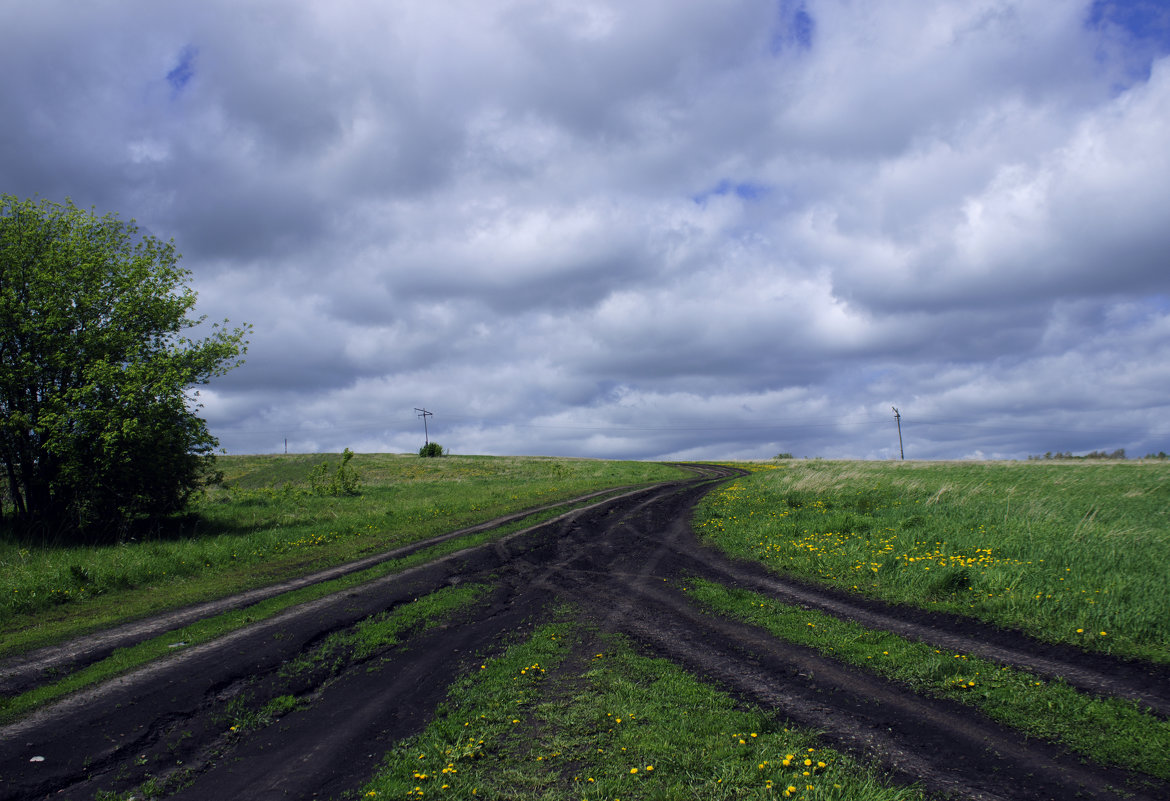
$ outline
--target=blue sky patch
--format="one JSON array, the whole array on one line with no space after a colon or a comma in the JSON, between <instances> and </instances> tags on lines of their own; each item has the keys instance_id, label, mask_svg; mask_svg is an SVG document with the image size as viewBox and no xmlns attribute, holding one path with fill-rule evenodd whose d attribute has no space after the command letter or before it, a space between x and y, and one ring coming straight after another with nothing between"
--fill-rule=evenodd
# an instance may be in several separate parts
<instances>
[{"instance_id":1,"label":"blue sky patch","mask_svg":"<svg viewBox=\"0 0 1170 801\"><path fill-rule=\"evenodd\" d=\"M1170 0L1095 0L1089 12L1089 24L1095 28L1107 23L1111 23L1124 29L1137 40L1154 47L1162 54L1170 52Z\"/></svg>"},{"instance_id":2,"label":"blue sky patch","mask_svg":"<svg viewBox=\"0 0 1170 801\"><path fill-rule=\"evenodd\" d=\"M744 200L752 201L760 199L768 192L767 187L749 182L735 183L727 179L723 179L713 187L696 195L692 196L693 201L700 205L704 204L709 197L716 196L722 196L731 193Z\"/></svg>"},{"instance_id":3,"label":"blue sky patch","mask_svg":"<svg viewBox=\"0 0 1170 801\"><path fill-rule=\"evenodd\" d=\"M195 74L194 63L198 48L188 45L181 50L177 65L167 73L166 79L176 93L180 92L189 82Z\"/></svg>"},{"instance_id":4,"label":"blue sky patch","mask_svg":"<svg viewBox=\"0 0 1170 801\"><path fill-rule=\"evenodd\" d=\"M1115 31L1119 29L1128 40L1127 45L1130 61L1126 70L1131 81L1148 81L1153 61L1170 53L1170 0L1094 0L1085 23L1088 27L1101 31L1108 29ZM1122 91L1126 86L1116 87Z\"/></svg>"},{"instance_id":5,"label":"blue sky patch","mask_svg":"<svg viewBox=\"0 0 1170 801\"><path fill-rule=\"evenodd\" d=\"M806 50L812 47L815 30L815 21L808 11L804 2L794 2L794 0L779 0L776 27L772 34L771 49L773 55L795 46Z\"/></svg>"}]
</instances>

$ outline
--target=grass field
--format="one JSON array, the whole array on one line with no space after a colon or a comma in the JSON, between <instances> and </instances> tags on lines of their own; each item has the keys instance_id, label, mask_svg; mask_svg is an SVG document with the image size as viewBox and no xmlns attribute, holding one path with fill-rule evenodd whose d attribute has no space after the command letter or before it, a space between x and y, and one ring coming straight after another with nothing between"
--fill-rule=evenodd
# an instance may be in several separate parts
<instances>
[{"instance_id":1,"label":"grass field","mask_svg":"<svg viewBox=\"0 0 1170 801\"><path fill-rule=\"evenodd\" d=\"M149 614L261 586L508 514L608 487L680 477L682 470L652 463L522 457L452 457L425 460L413 455L380 454L356 456L351 463L360 478L359 496L331 495L313 488L313 471L326 462L330 474L341 463L337 455L229 456L218 459L225 481L209 489L189 513L117 545L100 547L57 547L47 543L22 541L10 534L0 536L0 656Z\"/></svg>"},{"instance_id":2,"label":"grass field","mask_svg":"<svg viewBox=\"0 0 1170 801\"><path fill-rule=\"evenodd\" d=\"M706 539L733 554L760 561L775 570L882 599L968 615L1083 648L1170 662L1170 589L1165 578L1170 559L1170 467L1164 461L978 463L783 461L708 494L697 510L694 528Z\"/></svg>"}]
</instances>

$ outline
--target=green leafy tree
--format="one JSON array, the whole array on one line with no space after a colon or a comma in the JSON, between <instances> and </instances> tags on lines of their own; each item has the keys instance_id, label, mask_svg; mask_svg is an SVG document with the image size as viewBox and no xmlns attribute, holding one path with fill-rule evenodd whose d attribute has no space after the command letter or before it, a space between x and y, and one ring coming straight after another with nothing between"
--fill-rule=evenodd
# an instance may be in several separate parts
<instances>
[{"instance_id":1,"label":"green leafy tree","mask_svg":"<svg viewBox=\"0 0 1170 801\"><path fill-rule=\"evenodd\" d=\"M206 337L193 339L186 335L204 320L191 318L197 294L185 285L189 272L180 268L174 245L141 233L134 224L79 209L68 199L64 205L0 195L0 452L8 504L19 527L90 542L117 537L137 517L180 511L209 474L218 443L198 416L193 388L241 363L247 329L213 325Z\"/></svg>"}]
</instances>

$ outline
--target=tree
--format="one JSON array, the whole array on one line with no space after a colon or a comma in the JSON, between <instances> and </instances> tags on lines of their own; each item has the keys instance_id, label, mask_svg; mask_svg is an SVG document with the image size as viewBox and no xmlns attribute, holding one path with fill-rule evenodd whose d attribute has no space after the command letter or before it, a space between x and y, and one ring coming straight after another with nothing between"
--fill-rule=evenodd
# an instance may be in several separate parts
<instances>
[{"instance_id":1,"label":"tree","mask_svg":"<svg viewBox=\"0 0 1170 801\"><path fill-rule=\"evenodd\" d=\"M197 295L184 284L191 273L179 267L175 244L141 233L133 223L81 210L67 199L64 205L0 195L0 456L9 504L19 527L90 542L116 537L136 518L181 510L209 472L218 443L195 412L198 407L191 388L240 364L248 327L230 330L216 323L202 339L186 336L204 320L191 318Z\"/></svg>"}]
</instances>

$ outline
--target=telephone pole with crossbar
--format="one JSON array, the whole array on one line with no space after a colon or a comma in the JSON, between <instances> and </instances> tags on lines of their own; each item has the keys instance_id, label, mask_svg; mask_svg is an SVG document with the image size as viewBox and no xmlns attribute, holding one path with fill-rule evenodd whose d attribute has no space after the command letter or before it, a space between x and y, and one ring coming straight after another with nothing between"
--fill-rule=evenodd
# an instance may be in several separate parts
<instances>
[{"instance_id":1,"label":"telephone pole with crossbar","mask_svg":"<svg viewBox=\"0 0 1170 801\"><path fill-rule=\"evenodd\" d=\"M427 416L433 416L433 413L421 408L415 407L415 411L420 413L416 416L422 417L424 424L424 433L425 445L429 445L429 433L427 425Z\"/></svg>"}]
</instances>

